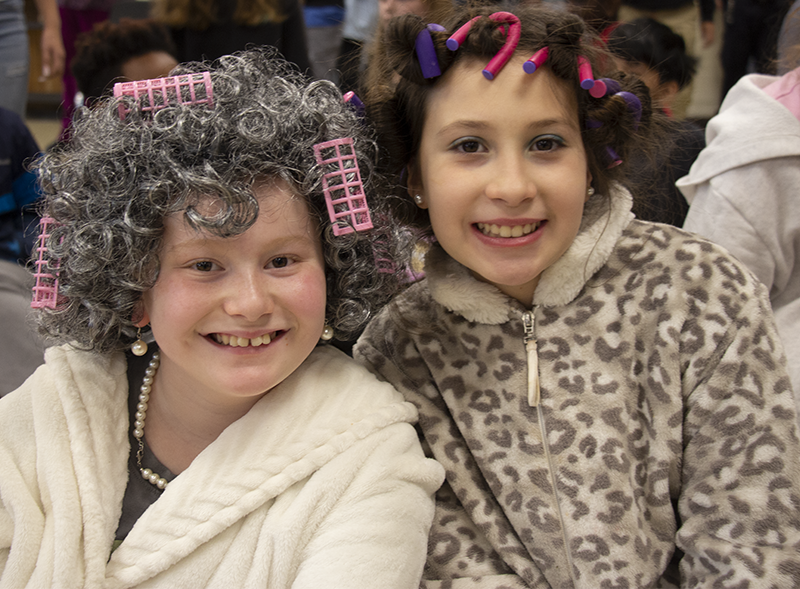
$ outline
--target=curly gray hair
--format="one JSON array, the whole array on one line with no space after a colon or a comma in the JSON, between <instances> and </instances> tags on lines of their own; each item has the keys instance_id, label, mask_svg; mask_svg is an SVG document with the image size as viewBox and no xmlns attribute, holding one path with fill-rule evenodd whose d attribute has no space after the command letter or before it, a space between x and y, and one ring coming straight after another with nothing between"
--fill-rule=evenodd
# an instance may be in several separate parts
<instances>
[{"instance_id":1,"label":"curly gray hair","mask_svg":"<svg viewBox=\"0 0 800 589\"><path fill-rule=\"evenodd\" d=\"M41 332L49 337L103 353L126 348L135 339L134 314L142 293L151 288L157 279L164 217L180 211L191 226L224 237L238 235L252 225L258 216L258 203L251 188L259 177L282 178L305 200L320 229L328 291L326 316L338 339L351 339L395 290L396 274L381 272L375 254L376 247L392 248L391 228L382 227L385 183L373 170L378 152L373 138L331 82L311 82L268 49L255 49L209 62L179 65L172 75L211 71L214 107L171 105L150 115L126 98L130 110L122 121L118 111L119 100L109 99L79 115L71 142L45 155L37 165L45 196L43 213L59 224L48 239L46 256L50 268L58 268L62 302L54 309L41 309L37 320ZM316 163L313 147L316 143L351 136L376 229L334 237L321 188L324 169ZM195 204L212 194L221 205L213 216L204 216Z\"/></svg>"}]
</instances>

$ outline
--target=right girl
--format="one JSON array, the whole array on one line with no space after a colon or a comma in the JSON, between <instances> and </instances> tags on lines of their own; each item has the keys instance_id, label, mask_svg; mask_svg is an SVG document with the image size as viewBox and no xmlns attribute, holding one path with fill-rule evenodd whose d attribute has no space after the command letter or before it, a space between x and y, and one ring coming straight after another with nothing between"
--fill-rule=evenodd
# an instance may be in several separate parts
<instances>
[{"instance_id":1,"label":"right girl","mask_svg":"<svg viewBox=\"0 0 800 589\"><path fill-rule=\"evenodd\" d=\"M439 492L423 587L551 587L555 588L712 587L788 587L800 584L800 455L793 399L781 346L763 286L724 250L678 229L633 220L630 193L622 187L628 162L654 125L645 86L630 78L594 80L595 46L577 17L532 7L508 13L467 7L455 11L439 31L414 17L403 17L389 26L380 62L383 76L364 98L385 139L387 162L409 193L397 210L408 223L436 237L426 259L426 279L414 285L370 323L354 353L420 408L420 432L432 455L446 467L446 483Z\"/></svg>"}]
</instances>

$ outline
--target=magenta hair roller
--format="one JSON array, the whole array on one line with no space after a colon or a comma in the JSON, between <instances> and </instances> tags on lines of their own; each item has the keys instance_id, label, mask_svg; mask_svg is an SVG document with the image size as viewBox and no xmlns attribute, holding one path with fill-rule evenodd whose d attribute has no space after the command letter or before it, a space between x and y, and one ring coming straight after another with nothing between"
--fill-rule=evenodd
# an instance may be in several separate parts
<instances>
[{"instance_id":1,"label":"magenta hair roller","mask_svg":"<svg viewBox=\"0 0 800 589\"><path fill-rule=\"evenodd\" d=\"M431 23L417 35L415 43L415 51L422 70L423 77L427 79L437 77L441 75L441 70L438 61L434 44L430 33L433 31L440 32L446 30L442 26L435 23Z\"/></svg>"},{"instance_id":2,"label":"magenta hair roller","mask_svg":"<svg viewBox=\"0 0 800 589\"><path fill-rule=\"evenodd\" d=\"M590 90L595 84L590 64L586 58L582 56L578 56L578 70L581 89Z\"/></svg>"},{"instance_id":3,"label":"magenta hair roller","mask_svg":"<svg viewBox=\"0 0 800 589\"><path fill-rule=\"evenodd\" d=\"M47 248L47 240L50 236L52 228L59 225L50 217L41 217L39 224L39 235L36 248L37 258L34 262L34 273L35 283L32 289L32 296L31 307L56 309L63 300L58 293L59 276L57 267L49 271L47 261L43 258Z\"/></svg>"},{"instance_id":4,"label":"magenta hair roller","mask_svg":"<svg viewBox=\"0 0 800 589\"><path fill-rule=\"evenodd\" d=\"M452 51L456 51L466 38L473 23L482 17L478 16L471 19L452 34L446 41L446 47Z\"/></svg>"},{"instance_id":5,"label":"magenta hair roller","mask_svg":"<svg viewBox=\"0 0 800 589\"><path fill-rule=\"evenodd\" d=\"M531 74L533 73L543 65L549 54L549 47L545 46L534 53L532 57L523 64L523 69L526 73Z\"/></svg>"},{"instance_id":6,"label":"magenta hair roller","mask_svg":"<svg viewBox=\"0 0 800 589\"><path fill-rule=\"evenodd\" d=\"M198 73L130 82L116 83L113 92L115 98L130 96L135 100L142 112L155 112L171 105L182 104L187 105L206 104L209 108L213 107L213 91L209 72ZM119 109L120 120L124 120L129 111L120 100Z\"/></svg>"},{"instance_id":7,"label":"magenta hair roller","mask_svg":"<svg viewBox=\"0 0 800 589\"><path fill-rule=\"evenodd\" d=\"M520 22L517 16L508 12L497 12L490 15L491 20L501 23L508 24L508 30L506 34L506 40L503 46L497 54L492 58L484 69L483 74L486 79L492 80L507 62L513 54L517 47L521 33L521 27Z\"/></svg>"},{"instance_id":8,"label":"magenta hair roller","mask_svg":"<svg viewBox=\"0 0 800 589\"><path fill-rule=\"evenodd\" d=\"M322 179L322 186L328 212L335 237L358 231L367 230L373 227L354 150L352 138L341 138L313 145L317 163L326 170Z\"/></svg>"},{"instance_id":9,"label":"magenta hair roller","mask_svg":"<svg viewBox=\"0 0 800 589\"><path fill-rule=\"evenodd\" d=\"M490 19L496 22L508 25L505 43L498 53L492 58L482 72L486 79L492 80L512 56L519 42L521 31L521 26L518 17L512 13L500 11L489 15ZM473 23L482 17L478 16L472 19L460 27L446 42L446 46L452 51L456 51L466 38Z\"/></svg>"}]
</instances>

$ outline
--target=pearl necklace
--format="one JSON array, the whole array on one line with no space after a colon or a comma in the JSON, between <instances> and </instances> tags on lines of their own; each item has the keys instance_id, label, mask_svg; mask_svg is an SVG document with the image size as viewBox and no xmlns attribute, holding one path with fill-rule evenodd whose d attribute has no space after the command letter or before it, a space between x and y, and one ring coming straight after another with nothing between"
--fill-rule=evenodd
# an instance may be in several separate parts
<instances>
[{"instance_id":1,"label":"pearl necklace","mask_svg":"<svg viewBox=\"0 0 800 589\"><path fill-rule=\"evenodd\" d=\"M144 452L144 431L146 416L151 389L160 361L160 354L156 350L146 370L140 390L139 401L135 418L133 434L138 443L138 449L136 453L136 461L142 477L158 488L162 490L167 487L168 482L158 474L147 468L143 468L142 463Z\"/></svg>"}]
</instances>

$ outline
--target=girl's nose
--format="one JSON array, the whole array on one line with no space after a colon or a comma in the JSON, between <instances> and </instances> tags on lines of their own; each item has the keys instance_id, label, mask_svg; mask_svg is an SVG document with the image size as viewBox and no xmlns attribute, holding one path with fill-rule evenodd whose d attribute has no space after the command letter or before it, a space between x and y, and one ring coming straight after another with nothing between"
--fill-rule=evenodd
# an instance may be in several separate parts
<instances>
[{"instance_id":1,"label":"girl's nose","mask_svg":"<svg viewBox=\"0 0 800 589\"><path fill-rule=\"evenodd\" d=\"M225 298L224 308L229 315L242 317L247 320L253 322L264 316L273 313L275 306L275 301L267 278L258 272L248 272L234 280L230 280L229 288Z\"/></svg>"},{"instance_id":2,"label":"girl's nose","mask_svg":"<svg viewBox=\"0 0 800 589\"><path fill-rule=\"evenodd\" d=\"M527 162L523 155L500 155L496 159L496 164L490 172L490 177L486 187L486 195L493 200L501 201L510 207L517 207L533 199L537 191L531 168L531 164Z\"/></svg>"}]
</instances>

